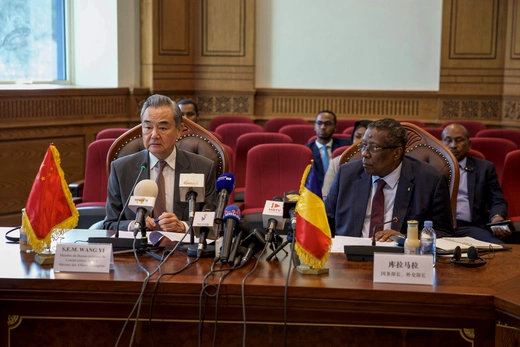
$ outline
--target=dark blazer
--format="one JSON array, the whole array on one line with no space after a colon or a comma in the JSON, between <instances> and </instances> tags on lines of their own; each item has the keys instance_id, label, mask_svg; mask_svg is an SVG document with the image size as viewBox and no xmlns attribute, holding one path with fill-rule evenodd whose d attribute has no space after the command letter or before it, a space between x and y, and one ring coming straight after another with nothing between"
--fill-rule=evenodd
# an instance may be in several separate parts
<instances>
[{"instance_id":1,"label":"dark blazer","mask_svg":"<svg viewBox=\"0 0 520 347\"><path fill-rule=\"evenodd\" d=\"M320 186L320 189L323 185L325 174L323 163L321 159L321 155L320 151L315 142L317 142L313 141L305 145L312 150L313 158L315 163L315 167ZM333 138L332 141L331 154L338 148L344 146L349 146L353 143L349 139L337 138Z\"/></svg>"},{"instance_id":2,"label":"dark blazer","mask_svg":"<svg viewBox=\"0 0 520 347\"><path fill-rule=\"evenodd\" d=\"M407 234L407 220L418 220L420 229L426 219L432 221L438 237L453 236L452 215L448 183L446 177L438 170L430 165L405 156L402 163L402 168L395 199L393 216L398 218L398 222L392 222L391 229ZM331 229L335 229L337 235L361 237L364 220L372 183L372 176L365 173L360 159L340 166L325 202L326 209L331 225Z\"/></svg>"},{"instance_id":3,"label":"dark blazer","mask_svg":"<svg viewBox=\"0 0 520 347\"><path fill-rule=\"evenodd\" d=\"M146 149L134 154L122 157L112 162L110 176L108 181L108 185L106 209L106 215L103 225L104 229L109 230L116 230L117 220L124 204L131 193L132 188L138 176L142 164L147 162L149 168L149 153ZM180 202L180 198L178 186L180 173L201 173L205 175L205 198L204 203L200 201L196 204L196 210L202 210L202 205L206 202L216 203L216 171L214 161L200 155L184 151L177 148L175 169L174 198L174 214L181 220L188 221L188 202ZM129 222L135 220L136 214L130 209L126 207L119 228L121 230L127 230ZM139 181L150 178L150 170L148 169L143 171Z\"/></svg>"},{"instance_id":4,"label":"dark blazer","mask_svg":"<svg viewBox=\"0 0 520 347\"><path fill-rule=\"evenodd\" d=\"M492 162L478 158L472 157L467 157L466 167L468 182L468 195L472 219L472 223L479 225L484 228L486 228L485 224L490 222L490 218L498 214L505 218L507 217L507 202L505 201L503 193L499 183L495 167Z\"/></svg>"}]
</instances>

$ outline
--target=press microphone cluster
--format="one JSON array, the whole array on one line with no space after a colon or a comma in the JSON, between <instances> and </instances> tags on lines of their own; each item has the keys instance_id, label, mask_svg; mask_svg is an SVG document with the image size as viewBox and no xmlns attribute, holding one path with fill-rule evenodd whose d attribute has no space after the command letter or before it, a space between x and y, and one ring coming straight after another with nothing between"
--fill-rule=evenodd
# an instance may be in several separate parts
<instances>
[{"instance_id":1,"label":"press microphone cluster","mask_svg":"<svg viewBox=\"0 0 520 347\"><path fill-rule=\"evenodd\" d=\"M135 188L134 195L130 197L130 201L128 205L130 209L136 213L134 228L134 236L140 231L144 232L146 236L146 217L152 213L155 203L156 198L158 193L158 189L157 185L155 181L150 179L144 179L137 184Z\"/></svg>"},{"instance_id":2,"label":"press microphone cluster","mask_svg":"<svg viewBox=\"0 0 520 347\"><path fill-rule=\"evenodd\" d=\"M215 253L214 245L207 245L207 239L215 236L214 231L214 225L215 205L212 203L206 203L201 211L195 212L193 222L192 224L195 235L199 238L199 242L195 249L193 246L188 247L188 256L194 256L198 258L203 257L214 257Z\"/></svg>"},{"instance_id":3,"label":"press microphone cluster","mask_svg":"<svg viewBox=\"0 0 520 347\"><path fill-rule=\"evenodd\" d=\"M282 197L274 197L273 200L266 200L262 214L263 226L267 230L266 237L266 242L272 242L276 230L283 230L285 225L284 212L284 205Z\"/></svg>"},{"instance_id":4,"label":"press microphone cluster","mask_svg":"<svg viewBox=\"0 0 520 347\"><path fill-rule=\"evenodd\" d=\"M223 263L227 263L230 255L231 249L232 244L235 233L236 226L240 223L241 215L240 209L235 205L230 205L225 208L223 213L224 231L221 250L220 255L220 261Z\"/></svg>"}]
</instances>

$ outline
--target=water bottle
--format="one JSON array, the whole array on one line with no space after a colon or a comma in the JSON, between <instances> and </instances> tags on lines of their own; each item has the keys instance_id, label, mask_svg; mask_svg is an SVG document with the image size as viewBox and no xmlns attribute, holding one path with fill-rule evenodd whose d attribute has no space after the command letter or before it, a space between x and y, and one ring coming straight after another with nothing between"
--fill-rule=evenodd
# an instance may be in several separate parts
<instances>
[{"instance_id":1,"label":"water bottle","mask_svg":"<svg viewBox=\"0 0 520 347\"><path fill-rule=\"evenodd\" d=\"M435 266L436 258L436 234L433 228L433 222L428 220L424 222L424 227L421 232L420 237L420 254L433 255L433 263Z\"/></svg>"}]
</instances>

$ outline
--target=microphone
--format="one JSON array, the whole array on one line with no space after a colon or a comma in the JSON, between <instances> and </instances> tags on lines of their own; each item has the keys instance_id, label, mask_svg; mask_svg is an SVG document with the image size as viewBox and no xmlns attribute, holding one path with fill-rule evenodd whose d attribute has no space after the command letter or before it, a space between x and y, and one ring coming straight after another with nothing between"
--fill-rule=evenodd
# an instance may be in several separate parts
<instances>
[{"instance_id":1,"label":"microphone","mask_svg":"<svg viewBox=\"0 0 520 347\"><path fill-rule=\"evenodd\" d=\"M199 237L199 242L196 248L192 246L188 246L188 255L199 258L201 257L214 257L214 245L212 250L207 249L209 254L203 254L207 247L206 243L207 237L211 237L213 233L214 215L215 205L212 203L206 203L203 208L201 212L195 212L193 223L193 228L195 235Z\"/></svg>"},{"instance_id":2,"label":"microphone","mask_svg":"<svg viewBox=\"0 0 520 347\"><path fill-rule=\"evenodd\" d=\"M249 236L244 239L242 245L247 247L245 252L240 260L240 267L241 267L248 263L251 258L259 251L265 247L266 241L266 237L264 232L260 229L254 229Z\"/></svg>"},{"instance_id":3,"label":"microphone","mask_svg":"<svg viewBox=\"0 0 520 347\"><path fill-rule=\"evenodd\" d=\"M158 188L156 182L150 179L146 179L141 181L136 185L134 195L130 197L129 208L136 213L135 223L134 228L134 235L136 235L139 230L146 232L146 225L145 220L148 215L150 215L153 210L158 192Z\"/></svg>"},{"instance_id":4,"label":"microphone","mask_svg":"<svg viewBox=\"0 0 520 347\"><path fill-rule=\"evenodd\" d=\"M205 194L204 179L204 174L199 174L193 173L187 174L185 173L181 173L179 179L179 187L180 201L184 202L188 201L189 207L189 220L192 224L195 212L195 204L197 201L197 197L200 196L204 199L200 202L204 201Z\"/></svg>"},{"instance_id":5,"label":"microphone","mask_svg":"<svg viewBox=\"0 0 520 347\"><path fill-rule=\"evenodd\" d=\"M393 217L392 219L384 222L376 224L372 229L372 245L368 246L362 245L354 246L344 245L344 252L346 255L348 261L373 261L375 252L386 253L393 253L404 254L404 247L398 247L376 246L375 239L375 230L385 224L392 222L397 222L399 221L398 217Z\"/></svg>"},{"instance_id":6,"label":"microphone","mask_svg":"<svg viewBox=\"0 0 520 347\"><path fill-rule=\"evenodd\" d=\"M382 223L375 224L372 230L372 246L376 246L375 233L377 228L378 228L385 225L386 224L392 222L398 222L398 217L394 217L390 220L386 221Z\"/></svg>"},{"instance_id":7,"label":"microphone","mask_svg":"<svg viewBox=\"0 0 520 347\"><path fill-rule=\"evenodd\" d=\"M220 255L220 259L222 263L227 263L229 256L231 248L232 240L233 239L235 226L240 222L241 214L240 209L235 205L228 205L223 213L223 222L225 223L223 240L222 243L222 247Z\"/></svg>"},{"instance_id":8,"label":"microphone","mask_svg":"<svg viewBox=\"0 0 520 347\"><path fill-rule=\"evenodd\" d=\"M294 191L290 191L284 194L284 205L283 207L284 211L283 216L286 218L290 218L290 223L291 229L294 233L296 230L296 215L295 208L300 196L298 192Z\"/></svg>"},{"instance_id":9,"label":"microphone","mask_svg":"<svg viewBox=\"0 0 520 347\"><path fill-rule=\"evenodd\" d=\"M217 201L217 205L215 211L215 223L220 224L223 222L223 216L224 210L229 198L229 196L234 189L235 185L235 176L231 173L223 173L217 178L216 183L216 189L218 193Z\"/></svg>"},{"instance_id":10,"label":"microphone","mask_svg":"<svg viewBox=\"0 0 520 347\"><path fill-rule=\"evenodd\" d=\"M273 200L268 200L265 202L264 209L262 215L263 223L263 227L267 229L266 240L269 243L272 239L276 229L283 230L285 222L285 220L283 217L283 199L280 197L274 197Z\"/></svg>"},{"instance_id":11,"label":"microphone","mask_svg":"<svg viewBox=\"0 0 520 347\"><path fill-rule=\"evenodd\" d=\"M115 238L119 238L119 228L122 217L124 213L124 211L128 205L131 197L134 192L136 186L144 170L148 168L148 163L144 161L140 167L140 170L138 175L133 185L129 195L120 212L117 221L116 227Z\"/></svg>"},{"instance_id":12,"label":"microphone","mask_svg":"<svg viewBox=\"0 0 520 347\"><path fill-rule=\"evenodd\" d=\"M238 225L236 226L235 231L236 236L233 240L228 260L229 263L233 263L236 257L240 243L245 234L246 238L250 233L250 225L248 221L244 219L241 219Z\"/></svg>"}]
</instances>

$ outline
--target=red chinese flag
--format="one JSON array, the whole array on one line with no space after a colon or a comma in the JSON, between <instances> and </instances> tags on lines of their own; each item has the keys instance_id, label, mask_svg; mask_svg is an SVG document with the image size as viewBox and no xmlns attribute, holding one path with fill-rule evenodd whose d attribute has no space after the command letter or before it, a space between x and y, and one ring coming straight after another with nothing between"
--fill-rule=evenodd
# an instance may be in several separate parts
<instances>
[{"instance_id":1,"label":"red chinese flag","mask_svg":"<svg viewBox=\"0 0 520 347\"><path fill-rule=\"evenodd\" d=\"M77 226L79 215L77 210L73 202L72 197L60 165L61 162L59 153L55 146L51 144L48 149L34 182L28 198L22 223L27 233L29 242L38 253L50 246L52 234L60 234Z\"/></svg>"}]
</instances>

